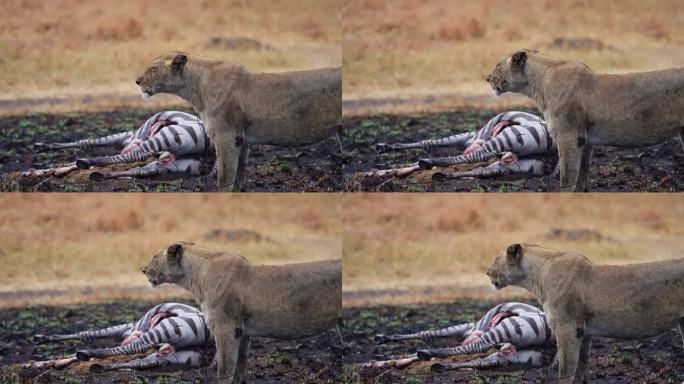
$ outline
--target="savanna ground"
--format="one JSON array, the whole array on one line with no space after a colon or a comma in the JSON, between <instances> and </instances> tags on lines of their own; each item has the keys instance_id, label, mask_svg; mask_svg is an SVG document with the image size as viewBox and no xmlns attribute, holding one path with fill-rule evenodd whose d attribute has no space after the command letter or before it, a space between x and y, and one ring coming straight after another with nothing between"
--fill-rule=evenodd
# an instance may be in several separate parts
<instances>
[{"instance_id":1,"label":"savanna ground","mask_svg":"<svg viewBox=\"0 0 684 384\"><path fill-rule=\"evenodd\" d=\"M102 339L87 344L78 341L37 343L32 339L35 334L56 334L71 333L87 329L95 329L135 321L157 303L146 301L118 301L104 304L70 305L56 307L34 306L23 308L4 309L0 314L0 382L5 383L154 383L205 383L206 370L216 349L212 346L202 348L203 368L176 370L170 368L146 370L126 370L89 373L89 367L94 362L77 362L62 370L52 369L22 368L21 365L31 360L38 361L69 355L86 347L99 348L117 345L118 340ZM252 340L248 365L248 381L256 383L338 383L342 373L341 345L336 331L332 330L322 335L297 341L279 341L271 339L256 338ZM128 361L142 356L137 355L98 360L99 362ZM193 305L189 300L184 302Z\"/></svg>"},{"instance_id":2,"label":"savanna ground","mask_svg":"<svg viewBox=\"0 0 684 384\"><path fill-rule=\"evenodd\" d=\"M559 187L559 176L551 177L551 172L558 160L556 152L543 157L549 168L544 176L514 175L494 178L433 181L432 176L435 172L445 170L441 167L431 171L420 170L405 178L391 177L365 176L366 172L376 169L385 169L413 164L421 158L451 156L462 153L462 149L446 148L428 152L419 149L392 151L382 153L376 149L378 143L405 143L445 137L462 132L479 130L490 119L504 110L462 108L457 110L427 113L382 114L348 117L344 118L346 160L343 166L345 176L344 191L393 192L411 192L436 191L440 192L525 191L536 192L557 191ZM592 160L590 190L611 192L626 191L680 191L684 189L684 152L679 138L674 137L665 143L641 149L621 149L610 147L595 147ZM467 170L486 165L482 163L450 167L446 170ZM508 110L522 110L542 116L534 109L513 107Z\"/></svg>"},{"instance_id":3,"label":"savanna ground","mask_svg":"<svg viewBox=\"0 0 684 384\"><path fill-rule=\"evenodd\" d=\"M88 151L61 151L37 154L33 149L35 141L62 141L133 130L154 113L166 109L190 110L187 103L174 96L160 94L144 104L134 80L147 64L166 51L179 50L202 56L234 60L257 72L297 70L341 65L341 7L338 0L272 1L202 1L196 2L151 0L139 1L83 2L73 0L43 1L24 0L5 3L0 20L0 136L1 191L194 191L215 190L215 183L207 183L205 177L107 181L96 183L89 180L89 172L80 172L68 178L22 178L10 172L61 165L72 162L77 155L116 154L116 149ZM331 139L317 145L291 149L261 146L254 148L250 162L248 191L321 191L342 190L341 159L336 142ZM127 167L112 167L118 171Z\"/></svg>"},{"instance_id":4,"label":"savanna ground","mask_svg":"<svg viewBox=\"0 0 684 384\"><path fill-rule=\"evenodd\" d=\"M21 370L17 364L73 353L81 344L77 342L34 344L32 336L37 333L62 333L107 326L136 319L155 304L166 301L193 302L188 292L167 285L151 289L140 270L155 251L177 240L189 240L208 247L238 252L256 264L279 264L341 257L340 218L342 208L338 198L331 195L237 195L191 194L175 195L105 194L5 194L0 199L0 261L4 267L0 270L0 382L63 383L204 383L204 370L134 372L130 371L93 375L89 373L87 364L64 370ZM291 382L300 383L336 382L341 374L341 353L338 334L334 330L321 336L297 341L256 340L250 355L250 378L257 383ZM93 345L114 345L112 340Z\"/></svg>"},{"instance_id":5,"label":"savanna ground","mask_svg":"<svg viewBox=\"0 0 684 384\"><path fill-rule=\"evenodd\" d=\"M204 157L206 168L203 176L174 175L139 178L123 178L98 181L90 180L89 175L96 170L105 171L128 169L144 164L122 164L104 167L95 167L88 170L77 170L64 177L25 177L20 174L30 169L42 169L66 165L79 158L119 154L120 147L100 147L86 150L72 149L39 152L34 149L34 143L67 142L85 138L93 138L136 129L157 111L145 109L128 109L94 112L67 112L59 114L38 113L26 115L0 118L0 191L39 191L44 192L119 191L216 191L216 181L207 177L215 158L212 154ZM298 148L286 148L262 145L251 146L248 168L247 191L340 191L343 185L342 158L336 139L332 137L320 143ZM181 108L185 112L193 113L191 109Z\"/></svg>"},{"instance_id":6,"label":"savanna ground","mask_svg":"<svg viewBox=\"0 0 684 384\"><path fill-rule=\"evenodd\" d=\"M507 370L453 371L432 373L429 366L440 359L429 362L418 362L404 369L386 368L366 368L361 365L372 360L382 360L411 354L424 347L444 347L457 345L462 340L444 339L429 343L414 341L395 342L380 344L374 341L374 334L409 333L427 329L435 329L452 325L456 323L476 321L496 303L491 301L466 299L444 304L412 304L400 306L378 305L362 308L349 308L345 310L345 323L344 334L345 346L343 382L350 383L531 383L547 383L557 379L557 371L547 366L540 368L512 368ZM684 351L681 344L681 338L675 328L662 335L652 339L633 341L618 341L611 339L598 338L594 340L590 364L590 376L593 383L680 383L684 378ZM554 346L539 347L547 361L551 360L556 351ZM469 360L486 354L449 358L453 361Z\"/></svg>"},{"instance_id":7,"label":"savanna ground","mask_svg":"<svg viewBox=\"0 0 684 384\"><path fill-rule=\"evenodd\" d=\"M529 292L511 287L492 293L485 272L497 254L513 243L534 243L553 248L580 252L596 263L620 264L654 261L680 257L684 252L684 233L677 222L684 212L684 200L676 194L652 196L633 194L594 194L587 196L561 194L459 194L351 194L344 197L343 260L343 304L345 308L345 330L344 381L354 383L461 383L544 382L557 374L547 368L488 372L450 372L439 375L431 373L427 364L401 370L389 369L363 369L360 364L415 352L421 342L401 342L379 345L373 342L373 335L412 332L477 319L496 303L507 301L535 302ZM594 345L591 366L593 382L680 383L684 377L684 352L679 334L673 330L652 340L626 341L599 338ZM553 348L545 349L548 358L554 354ZM447 341L440 341L430 345L446 345Z\"/></svg>"}]
</instances>

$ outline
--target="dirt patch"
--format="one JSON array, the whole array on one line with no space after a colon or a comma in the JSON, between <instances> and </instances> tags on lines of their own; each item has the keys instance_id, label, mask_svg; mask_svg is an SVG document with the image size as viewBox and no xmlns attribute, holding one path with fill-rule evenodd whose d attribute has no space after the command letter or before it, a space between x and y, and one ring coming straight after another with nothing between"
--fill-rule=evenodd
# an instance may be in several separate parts
<instances>
[{"instance_id":1,"label":"dirt patch","mask_svg":"<svg viewBox=\"0 0 684 384\"><path fill-rule=\"evenodd\" d=\"M386 359L390 357L415 353L418 347L427 345L418 341L395 342L378 345L373 339L374 335L380 333L386 334L414 332L430 328L444 327L459 322L476 320L495 304L489 301L461 300L457 302L442 304L394 306L376 306L365 308L345 308L345 327L344 331L345 349L343 360L345 367L343 381L355 383L544 383L557 379L557 373L548 367L507 371L451 371L440 373L429 372L429 364L425 363L401 370L393 369L362 368L361 364L373 360ZM594 340L590 364L591 383L622 383L627 382L650 383L681 382L684 378L684 352L679 334L674 329L656 338L638 341L619 341L599 338ZM454 340L440 340L428 344L434 347L453 345ZM556 348L549 347L542 350L546 358L552 357Z\"/></svg>"},{"instance_id":2,"label":"dirt patch","mask_svg":"<svg viewBox=\"0 0 684 384\"><path fill-rule=\"evenodd\" d=\"M409 178L364 177L362 174L373 169L382 169L415 163L418 159L431 156L422 150L411 150L380 153L376 149L377 143L411 142L429 138L439 138L466 131L474 131L481 128L484 123L502 111L483 109L461 109L447 112L419 114L381 114L366 116L349 117L344 120L345 146L349 160L342 166L345 177L344 191L410 192L433 191L454 191L461 192L484 191L558 191L558 178L549 176L535 177L506 177L490 179L433 181L428 173L415 175ZM678 138L673 138L662 144L640 149L622 149L607 147L595 147L591 168L591 191L684 191L684 155ZM448 155L446 150L435 151L433 156ZM549 156L544 160L555 164L555 156ZM536 110L519 109L538 114Z\"/></svg>"},{"instance_id":3,"label":"dirt patch","mask_svg":"<svg viewBox=\"0 0 684 384\"><path fill-rule=\"evenodd\" d=\"M98 137L118 132L134 130L155 112L145 109L121 109L103 112L55 114L33 114L0 118L0 191L198 191L215 190L215 182L203 176L181 178L173 177L137 178L94 181L89 180L89 172L81 172L65 178L21 177L17 173L33 168L40 169L71 163L77 158L88 156L98 156L116 154L116 148L97 148L85 151L74 149L37 152L32 148L35 142L59 142ZM258 145L251 147L247 187L248 191L339 191L343 186L342 160L336 140L332 137L322 143L293 149Z\"/></svg>"},{"instance_id":4,"label":"dirt patch","mask_svg":"<svg viewBox=\"0 0 684 384\"><path fill-rule=\"evenodd\" d=\"M44 360L48 358L72 354L83 346L82 342L74 341L37 344L33 341L33 334L68 333L134 321L156 303L140 301L122 301L114 303L91 305L74 305L58 307L37 306L28 308L3 310L0 314L0 366L0 382L45 383L204 383L205 368L176 371L170 370L116 371L92 374L88 370L90 363L80 363L62 370L36 369L21 369L19 365L32 360ZM248 364L248 381L255 383L338 383L342 371L340 342L336 332L332 330L323 335L297 341L280 341L258 338L253 339ZM112 346L113 340L99 340L87 345L95 347ZM203 350L206 366L210 361L214 349L210 347Z\"/></svg>"}]
</instances>

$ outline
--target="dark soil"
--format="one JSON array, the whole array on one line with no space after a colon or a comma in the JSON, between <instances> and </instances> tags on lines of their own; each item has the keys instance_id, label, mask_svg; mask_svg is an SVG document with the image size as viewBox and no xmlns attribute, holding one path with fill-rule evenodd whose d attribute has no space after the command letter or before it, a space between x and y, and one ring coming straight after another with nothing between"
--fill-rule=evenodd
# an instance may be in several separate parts
<instances>
[{"instance_id":1,"label":"dark soil","mask_svg":"<svg viewBox=\"0 0 684 384\"><path fill-rule=\"evenodd\" d=\"M112 111L84 113L50 114L35 114L0 118L0 191L196 191L215 190L215 182L207 183L206 177L125 179L98 181L90 181L86 174L81 177L53 178L41 177L20 177L17 173L33 168L40 169L68 164L81 157L91 156L112 155L118 152L117 148L98 148L86 151L75 149L46 151L38 153L33 148L34 143L65 142L85 138L93 138L115 133L137 129L143 122L156 112L144 109L121 109ZM343 185L342 160L336 139L332 137L322 143L299 148L285 148L261 145L251 146L248 170L248 191L340 191Z\"/></svg>"},{"instance_id":2,"label":"dark soil","mask_svg":"<svg viewBox=\"0 0 684 384\"><path fill-rule=\"evenodd\" d=\"M349 159L343 167L346 179L344 188L348 191L410 192L431 191L558 191L558 178L542 177L524 177L472 180L451 180L443 182L432 181L430 172L422 172L406 178L363 177L363 173L375 169L384 169L414 163L420 158L450 154L443 149L433 154L418 150L394 151L380 154L375 148L378 143L412 142L424 139L445 137L456 133L477 130L500 111L480 109L464 109L448 112L399 115L382 114L360 117L352 117L344 119L345 139L345 150ZM684 155L678 138L673 138L662 144L642 149L620 149L609 147L595 147L591 170L591 191L684 191ZM555 164L555 155L547 159L550 164ZM536 110L527 112L539 114Z\"/></svg>"},{"instance_id":3,"label":"dark soil","mask_svg":"<svg viewBox=\"0 0 684 384\"><path fill-rule=\"evenodd\" d=\"M57 307L38 306L19 309L0 310L0 383L160 383L205 383L205 368L177 371L169 369L157 370L132 370L113 371L96 374L90 373L88 369L90 363L76 363L63 370L49 369L22 369L20 365L31 360L39 361L73 354L84 345L79 341L69 341L38 344L33 341L34 334L70 333L86 329L95 329L136 320L156 303L123 301L114 303L89 305L73 305ZM297 341L281 341L259 338L252 339L248 367L248 379L250 383L338 383L342 373L340 341L336 331L332 330L323 335ZM101 339L87 345L94 347L117 346L117 340ZM206 365L210 364L215 348L209 347L203 350Z\"/></svg>"},{"instance_id":4,"label":"dark soil","mask_svg":"<svg viewBox=\"0 0 684 384\"><path fill-rule=\"evenodd\" d=\"M462 300L454 303L442 304L399 306L377 306L366 308L345 308L345 324L344 335L345 345L343 382L354 383L539 383L555 382L558 373L549 367L503 371L449 371L441 373L431 373L429 367L431 362L419 363L400 370L393 368L362 368L362 364L371 360L381 360L415 353L418 347L425 347L425 343L418 341L393 342L380 345L373 340L375 333L390 334L415 332L420 330L440 328L456 323L478 320L494 303L487 301ZM681 383L684 379L684 351L679 333L674 329L656 338L637 341L619 341L601 338L594 338L590 364L591 383ZM461 341L448 339L432 342L429 346L448 346ZM542 348L547 360L551 360L556 351L554 346Z\"/></svg>"}]
</instances>

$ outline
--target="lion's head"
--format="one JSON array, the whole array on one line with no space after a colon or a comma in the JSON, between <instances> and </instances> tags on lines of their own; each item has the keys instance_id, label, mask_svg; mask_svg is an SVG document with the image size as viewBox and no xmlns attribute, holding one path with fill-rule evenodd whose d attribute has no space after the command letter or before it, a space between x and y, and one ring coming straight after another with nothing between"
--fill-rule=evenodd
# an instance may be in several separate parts
<instances>
[{"instance_id":1,"label":"lion's head","mask_svg":"<svg viewBox=\"0 0 684 384\"><path fill-rule=\"evenodd\" d=\"M487 273L495 290L501 289L509 285L514 285L520 282L527 276L522 266L523 257L525 253L522 244L513 244L508 247L506 251L496 257L492 265L487 272Z\"/></svg>"},{"instance_id":2,"label":"lion's head","mask_svg":"<svg viewBox=\"0 0 684 384\"><path fill-rule=\"evenodd\" d=\"M156 254L153 255L148 264L142 270L153 287L163 283L176 283L185 276L185 272L182 266L182 260L184 252L183 244L179 243L174 243L166 249L159 250Z\"/></svg>"},{"instance_id":3,"label":"lion's head","mask_svg":"<svg viewBox=\"0 0 684 384\"><path fill-rule=\"evenodd\" d=\"M505 58L499 61L494 68L486 78L486 80L491 86L497 96L507 92L518 92L527 86L528 80L524 70L527 61L528 55L527 51L521 50L515 53L510 57Z\"/></svg>"},{"instance_id":4,"label":"lion's head","mask_svg":"<svg viewBox=\"0 0 684 384\"><path fill-rule=\"evenodd\" d=\"M146 99L157 93L175 93L185 85L184 72L185 66L188 60L187 54L180 52L168 52L158 58L148 65L140 76L136 79L136 83L140 88L142 96Z\"/></svg>"}]
</instances>

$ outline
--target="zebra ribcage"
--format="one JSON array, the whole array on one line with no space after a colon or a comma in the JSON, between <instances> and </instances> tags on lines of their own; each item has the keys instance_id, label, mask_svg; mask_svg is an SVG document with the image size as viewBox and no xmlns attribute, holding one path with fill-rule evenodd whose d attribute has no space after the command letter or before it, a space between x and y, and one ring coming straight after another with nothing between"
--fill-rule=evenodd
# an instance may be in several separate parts
<instances>
[{"instance_id":1,"label":"zebra ribcage","mask_svg":"<svg viewBox=\"0 0 684 384\"><path fill-rule=\"evenodd\" d=\"M155 327L146 331L136 340L125 346L79 351L76 356L83 360L92 357L101 357L125 354L132 354L141 353L159 344L166 343L170 344L177 348L202 345L210 341L211 337L210 333L202 316L198 316L178 317L175 316L162 319Z\"/></svg>"},{"instance_id":2,"label":"zebra ribcage","mask_svg":"<svg viewBox=\"0 0 684 384\"><path fill-rule=\"evenodd\" d=\"M527 316L523 317L517 316L505 318L495 326L487 331L477 340L469 344L451 348L446 348L430 350L431 356L446 356L467 354L482 353L500 344L506 343L510 343L519 348L534 345L538 345L546 343L551 340L551 333L545 321L545 316L540 315L538 316Z\"/></svg>"}]
</instances>

